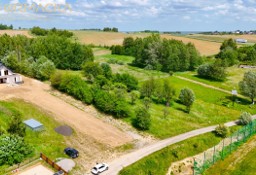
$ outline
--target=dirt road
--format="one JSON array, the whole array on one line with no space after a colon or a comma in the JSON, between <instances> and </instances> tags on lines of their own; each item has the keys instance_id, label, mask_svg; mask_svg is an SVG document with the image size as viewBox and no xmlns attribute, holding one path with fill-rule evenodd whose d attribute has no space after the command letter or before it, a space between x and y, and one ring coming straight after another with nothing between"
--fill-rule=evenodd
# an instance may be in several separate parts
<instances>
[{"instance_id":1,"label":"dirt road","mask_svg":"<svg viewBox=\"0 0 256 175\"><path fill-rule=\"evenodd\" d=\"M24 77L24 84L17 86L7 86L1 87L0 95L0 99L19 98L32 103L49 112L59 121L63 122L74 128L77 133L79 132L93 138L99 142L105 145L112 147L116 147L132 141L132 138L127 134L116 128L100 120L83 111L78 109L73 106L54 96L48 93L51 87L47 84L36 80Z\"/></svg>"},{"instance_id":2,"label":"dirt road","mask_svg":"<svg viewBox=\"0 0 256 175\"><path fill-rule=\"evenodd\" d=\"M131 153L125 155L113 161L114 162L109 163L109 170L103 174L106 175L118 175L118 172L124 168L149 155L164 148L168 146L179 142L196 136L206 133L214 131L217 125L213 126L212 126L199 129L195 130L176 136L160 141L150 145L138 150ZM229 122L225 124L225 125L229 127L233 126L237 124L237 121L232 121L234 122ZM253 119L256 119L256 116L253 116Z\"/></svg>"}]
</instances>

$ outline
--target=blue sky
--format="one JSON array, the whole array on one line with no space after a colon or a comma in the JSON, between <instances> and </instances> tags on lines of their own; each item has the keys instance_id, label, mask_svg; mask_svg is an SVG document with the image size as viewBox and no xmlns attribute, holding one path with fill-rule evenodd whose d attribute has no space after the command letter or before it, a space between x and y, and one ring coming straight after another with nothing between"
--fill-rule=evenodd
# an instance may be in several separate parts
<instances>
[{"instance_id":1,"label":"blue sky","mask_svg":"<svg viewBox=\"0 0 256 175\"><path fill-rule=\"evenodd\" d=\"M169 31L231 31L239 29L242 30L252 30L256 29L256 0L170 0L0 0L0 23L13 24L15 28L21 27L28 28L35 26L40 26L46 28L50 28L55 27L65 29L99 28L108 27L117 27L122 31L135 31L148 29L152 30ZM47 12L40 10L36 12L32 10L21 10L25 6L16 6L16 10L10 11L5 10L11 5L19 3L21 5L27 4L29 7L34 4L40 4L44 7L52 8L51 4L57 4L64 8L65 4L70 6L66 10Z\"/></svg>"}]
</instances>

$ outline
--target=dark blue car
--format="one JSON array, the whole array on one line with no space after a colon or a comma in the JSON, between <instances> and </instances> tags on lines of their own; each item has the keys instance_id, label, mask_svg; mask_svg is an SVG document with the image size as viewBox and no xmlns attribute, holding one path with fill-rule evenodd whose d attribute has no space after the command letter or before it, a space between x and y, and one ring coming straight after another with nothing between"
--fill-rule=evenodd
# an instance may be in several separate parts
<instances>
[{"instance_id":1,"label":"dark blue car","mask_svg":"<svg viewBox=\"0 0 256 175\"><path fill-rule=\"evenodd\" d=\"M77 158L79 155L79 153L76 149L72 148L68 148L70 147L64 149L65 155L66 153L69 157L73 158Z\"/></svg>"}]
</instances>

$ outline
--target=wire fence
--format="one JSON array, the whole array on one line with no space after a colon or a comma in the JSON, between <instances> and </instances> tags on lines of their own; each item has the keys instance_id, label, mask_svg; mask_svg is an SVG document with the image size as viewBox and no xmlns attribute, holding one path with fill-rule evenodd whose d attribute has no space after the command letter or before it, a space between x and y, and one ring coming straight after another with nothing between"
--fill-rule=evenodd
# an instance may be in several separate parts
<instances>
[{"instance_id":1,"label":"wire fence","mask_svg":"<svg viewBox=\"0 0 256 175\"><path fill-rule=\"evenodd\" d=\"M201 154L195 157L194 158L194 175L200 175L207 169L213 165L219 160L223 160L235 150L242 144L246 142L250 137L256 133L256 121L253 121L236 132L229 137L223 140L217 145Z\"/></svg>"}]
</instances>

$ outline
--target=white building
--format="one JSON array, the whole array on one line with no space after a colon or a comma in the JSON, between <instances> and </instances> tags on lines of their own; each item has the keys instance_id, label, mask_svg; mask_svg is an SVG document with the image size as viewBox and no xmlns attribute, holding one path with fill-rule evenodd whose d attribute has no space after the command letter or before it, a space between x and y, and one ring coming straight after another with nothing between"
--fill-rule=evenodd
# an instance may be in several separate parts
<instances>
[{"instance_id":1,"label":"white building","mask_svg":"<svg viewBox=\"0 0 256 175\"><path fill-rule=\"evenodd\" d=\"M247 40L246 39L242 39L238 38L240 39L236 39L234 40L238 43L247 43Z\"/></svg>"},{"instance_id":2,"label":"white building","mask_svg":"<svg viewBox=\"0 0 256 175\"><path fill-rule=\"evenodd\" d=\"M23 81L22 82L22 77L18 74L13 73L11 70L6 67L1 63L0 64L0 84L6 83L9 84L22 83Z\"/></svg>"}]
</instances>

